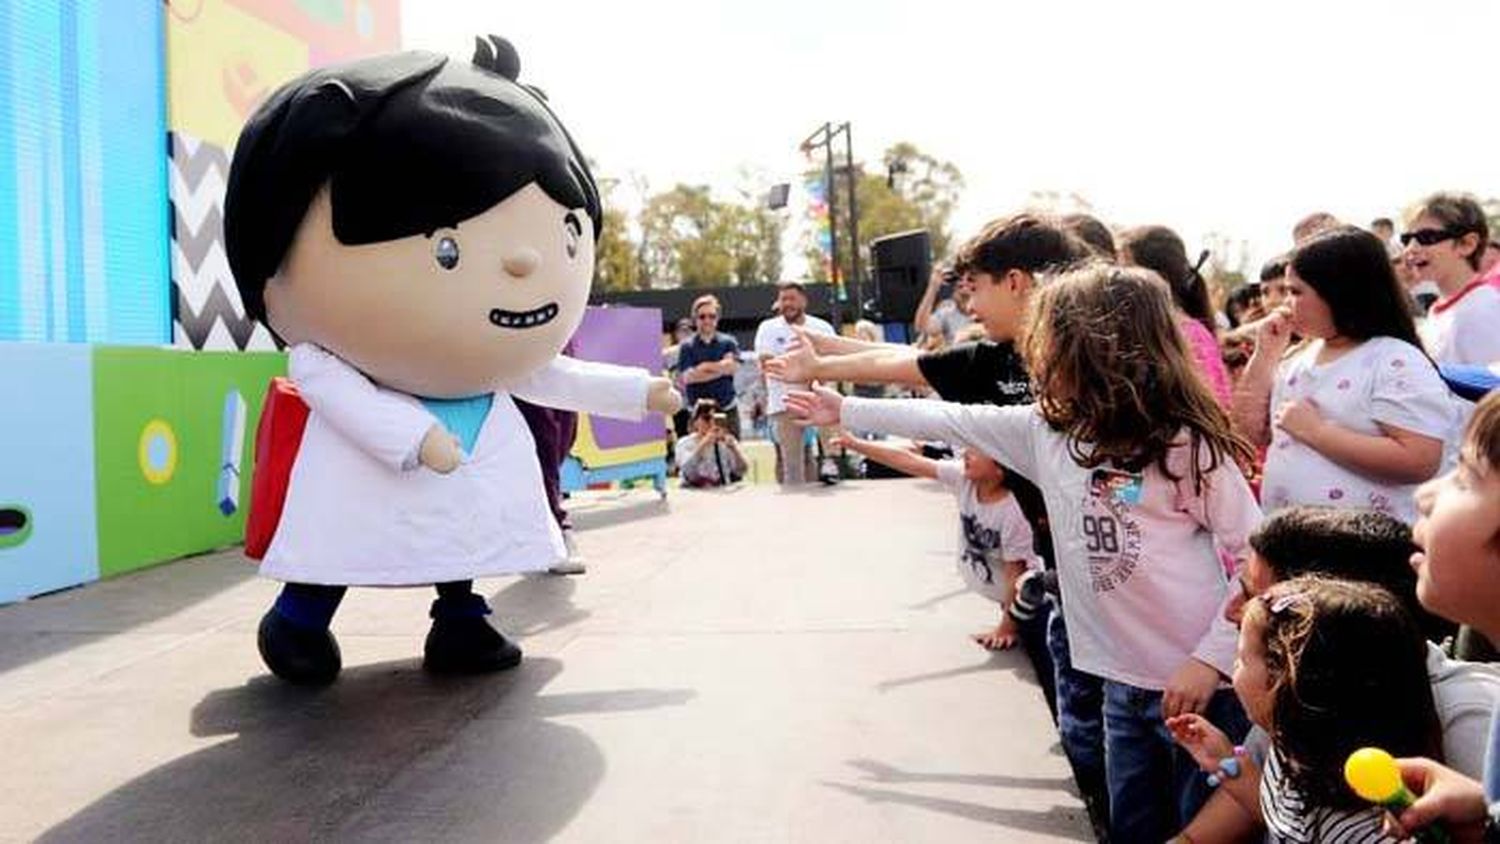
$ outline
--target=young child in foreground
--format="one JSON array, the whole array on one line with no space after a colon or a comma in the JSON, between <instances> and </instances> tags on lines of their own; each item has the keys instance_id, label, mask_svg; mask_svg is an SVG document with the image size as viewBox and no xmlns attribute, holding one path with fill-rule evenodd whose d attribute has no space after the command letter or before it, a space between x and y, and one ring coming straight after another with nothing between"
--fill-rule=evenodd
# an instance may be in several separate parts
<instances>
[{"instance_id":1,"label":"young child in foreground","mask_svg":"<svg viewBox=\"0 0 1500 844\"><path fill-rule=\"evenodd\" d=\"M1041 487L1051 519L1064 612L1075 667L1104 679L1105 762L1113 841L1163 841L1197 812L1209 791L1192 760L1175 745L1162 719L1187 712L1206 712L1238 739L1248 727L1237 700L1219 684L1232 668L1237 633L1221 614L1230 592L1220 547L1242 566L1249 533L1261 516L1241 469L1254 457L1196 372L1164 283L1152 271L1096 265L1061 275L1034 293L1022 352L1037 389L1037 405L998 407L911 400L893 401L847 399L826 388L791 395L788 407L806 421L965 444L983 451Z\"/></svg>"},{"instance_id":2,"label":"young child in foreground","mask_svg":"<svg viewBox=\"0 0 1500 844\"><path fill-rule=\"evenodd\" d=\"M1250 538L1252 554L1240 578L1243 597L1228 606L1230 620L1240 622L1245 607L1278 583L1308 574L1376 586L1392 593L1416 624L1411 631L1425 638L1427 677L1440 725L1444 764L1472 777L1482 777L1491 717L1500 699L1500 666L1449 659L1435 643L1450 638L1455 625L1424 610L1417 598L1417 576L1409 561L1416 549L1410 527L1393 516L1378 511L1303 505L1285 508L1268 515ZM1243 841L1264 827L1258 805L1241 808L1227 789L1220 788L1191 823L1180 832L1175 842ZM1253 730L1244 743L1246 747L1265 746L1264 731Z\"/></svg>"},{"instance_id":3,"label":"young child in foreground","mask_svg":"<svg viewBox=\"0 0 1500 844\"><path fill-rule=\"evenodd\" d=\"M1426 608L1451 620L1469 624L1493 640L1500 637L1500 393L1491 393L1478 405L1467 426L1456 469L1420 487L1417 496L1419 518L1413 536L1422 550L1411 558L1418 575L1418 597ZM1500 735L1492 730L1483 785L1427 757L1398 759L1406 785L1419 798L1400 815L1399 822L1407 831L1436 822L1441 823L1456 841L1500 841L1500 751L1495 744Z\"/></svg>"},{"instance_id":4,"label":"young child in foreground","mask_svg":"<svg viewBox=\"0 0 1500 844\"><path fill-rule=\"evenodd\" d=\"M1001 617L997 627L975 634L972 639L988 650L1005 650L1015 645L1019 635L1017 623L1011 612L1018 580L1029 570L1040 572L1041 565L1034 552L1032 530L1014 496L1005 485L1005 472L994 460L973 449L964 449L961 460L934 460L897 447L879 444L841 433L832 443L915 477L936 479L951 491L958 500L960 515L960 545L957 565L959 575L971 590L999 604Z\"/></svg>"},{"instance_id":5,"label":"young child in foreground","mask_svg":"<svg viewBox=\"0 0 1500 844\"><path fill-rule=\"evenodd\" d=\"M1200 715L1183 714L1166 722L1178 741L1249 813L1258 814L1265 822L1269 841L1334 844L1396 842L1403 836L1385 831L1385 811L1356 795L1343 780L1344 762L1361 747L1380 747L1394 754L1442 756L1442 732L1426 670L1426 648L1416 624L1395 594L1373 584L1304 576L1275 585L1245 606L1234 676L1234 689L1252 721L1260 728L1241 748ZM1181 834L1175 841L1193 841Z\"/></svg>"}]
</instances>

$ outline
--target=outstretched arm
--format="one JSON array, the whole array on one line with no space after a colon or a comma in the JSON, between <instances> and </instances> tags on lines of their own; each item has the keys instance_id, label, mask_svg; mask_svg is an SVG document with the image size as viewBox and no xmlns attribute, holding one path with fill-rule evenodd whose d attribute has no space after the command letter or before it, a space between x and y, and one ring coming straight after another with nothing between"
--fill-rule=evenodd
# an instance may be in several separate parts
<instances>
[{"instance_id":1,"label":"outstretched arm","mask_svg":"<svg viewBox=\"0 0 1500 844\"><path fill-rule=\"evenodd\" d=\"M920 352L915 348L890 344L859 344L859 348L849 353L825 354L806 332L798 331L799 342L797 347L783 355L765 361L764 368L768 375L789 383L809 383L815 380L830 381L849 381L863 383L895 383L921 387L929 386L917 363Z\"/></svg>"},{"instance_id":2,"label":"outstretched arm","mask_svg":"<svg viewBox=\"0 0 1500 844\"><path fill-rule=\"evenodd\" d=\"M637 421L648 411L673 412L681 401L667 379L651 376L645 369L582 360L559 355L541 369L510 389L512 394L538 405Z\"/></svg>"},{"instance_id":3,"label":"outstretched arm","mask_svg":"<svg viewBox=\"0 0 1500 844\"><path fill-rule=\"evenodd\" d=\"M846 398L827 388L817 387L812 391L793 391L788 394L787 406L799 423L820 426L842 424L860 430L869 430L974 447L1025 477L1036 481L1037 465L1031 445L1033 432L1041 426L1033 405L998 407L987 405L963 405L949 402L909 399L891 400Z\"/></svg>"},{"instance_id":4,"label":"outstretched arm","mask_svg":"<svg viewBox=\"0 0 1500 844\"><path fill-rule=\"evenodd\" d=\"M937 461L914 454L907 450L865 440L846 434L840 434L832 440L830 444L844 447L884 465L912 476L933 479L938 475Z\"/></svg>"}]
</instances>

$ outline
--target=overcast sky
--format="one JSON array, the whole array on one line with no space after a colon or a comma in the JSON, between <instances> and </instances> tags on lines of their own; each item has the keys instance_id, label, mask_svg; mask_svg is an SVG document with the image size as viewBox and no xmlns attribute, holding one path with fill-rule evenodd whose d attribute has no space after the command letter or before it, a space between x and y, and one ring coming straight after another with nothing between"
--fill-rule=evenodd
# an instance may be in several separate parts
<instances>
[{"instance_id":1,"label":"overcast sky","mask_svg":"<svg viewBox=\"0 0 1500 844\"><path fill-rule=\"evenodd\" d=\"M1500 5L1496 0L1255 0L1248 2L1138 0L955 0L827 2L812 0L638 0L594 3L409 0L402 6L404 44L468 57L474 33L493 32L513 40L522 58L522 79L541 86L601 175L623 179L620 204L633 205L631 178L644 178L653 191L681 182L713 185L727 196L743 181L791 181L804 165L797 144L823 121L852 122L856 158L878 168L880 154L890 143L904 139L959 166L968 182L954 225L959 235L1025 202L1031 191L1078 192L1112 225L1162 222L1179 230L1192 247L1211 230L1249 240L1256 261L1289 245L1290 225L1305 212L1324 208L1355 224L1398 213L1403 205L1436 189L1466 189L1482 196L1500 196Z\"/></svg>"}]
</instances>

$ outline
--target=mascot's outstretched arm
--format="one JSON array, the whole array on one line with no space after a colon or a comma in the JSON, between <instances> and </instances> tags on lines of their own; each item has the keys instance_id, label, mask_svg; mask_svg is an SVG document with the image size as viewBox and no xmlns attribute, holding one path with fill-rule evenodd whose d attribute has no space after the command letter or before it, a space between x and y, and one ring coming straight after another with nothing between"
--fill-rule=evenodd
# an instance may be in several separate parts
<instances>
[{"instance_id":1,"label":"mascot's outstretched arm","mask_svg":"<svg viewBox=\"0 0 1500 844\"><path fill-rule=\"evenodd\" d=\"M647 412L673 413L680 407L680 398L667 378L651 376L643 369L582 360L565 356L560 356L509 390L512 394L531 403L566 410L591 413L621 419L638 420Z\"/></svg>"}]
</instances>

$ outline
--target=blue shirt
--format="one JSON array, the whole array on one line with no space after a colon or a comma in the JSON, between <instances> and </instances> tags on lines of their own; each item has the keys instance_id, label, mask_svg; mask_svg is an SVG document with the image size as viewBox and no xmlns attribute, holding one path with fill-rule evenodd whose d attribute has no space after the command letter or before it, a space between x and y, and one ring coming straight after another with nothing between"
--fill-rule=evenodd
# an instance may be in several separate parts
<instances>
[{"instance_id":1,"label":"blue shirt","mask_svg":"<svg viewBox=\"0 0 1500 844\"><path fill-rule=\"evenodd\" d=\"M730 335L723 333L716 333L711 341L706 342L696 333L681 344L678 365L678 372L685 372L700 363L721 361L728 354L738 355L739 349L737 341ZM733 375L724 375L709 381L685 384L688 408L701 398L713 398L721 409L726 409L734 406L736 398Z\"/></svg>"}]
</instances>

